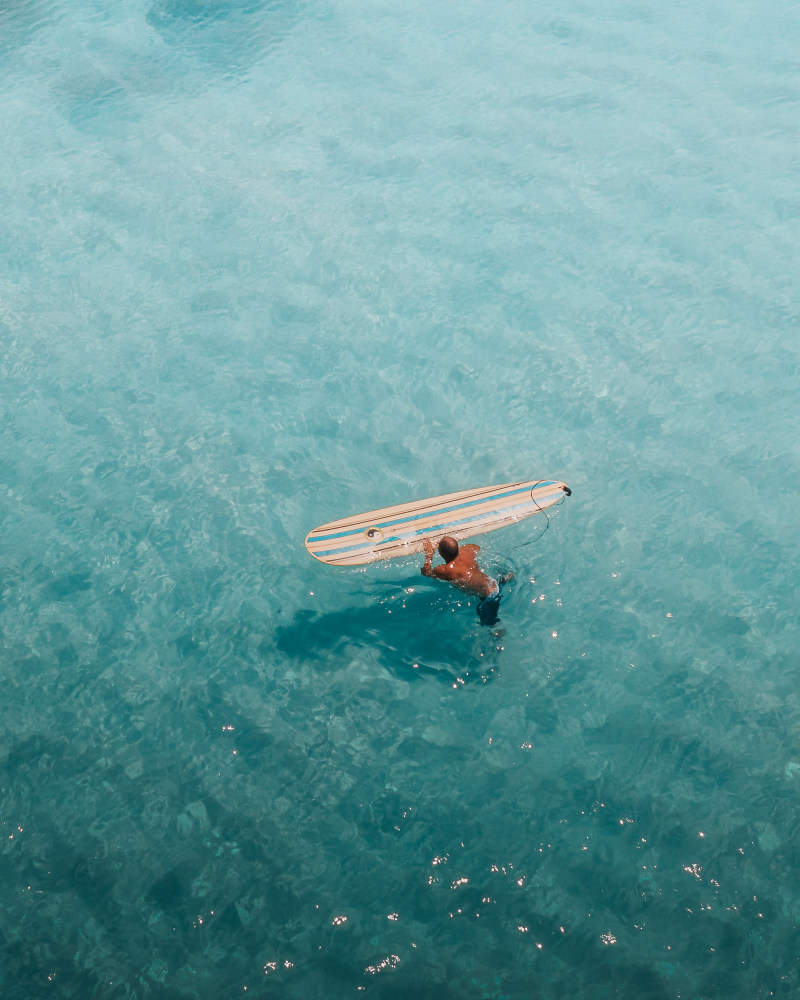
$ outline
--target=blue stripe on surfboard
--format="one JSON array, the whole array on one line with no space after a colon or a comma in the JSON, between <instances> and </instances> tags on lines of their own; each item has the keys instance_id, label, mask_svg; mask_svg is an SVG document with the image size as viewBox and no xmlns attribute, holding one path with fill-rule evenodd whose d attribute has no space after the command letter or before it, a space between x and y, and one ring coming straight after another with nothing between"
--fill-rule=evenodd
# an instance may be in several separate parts
<instances>
[{"instance_id":1,"label":"blue stripe on surfboard","mask_svg":"<svg viewBox=\"0 0 800 1000\"><path fill-rule=\"evenodd\" d=\"M354 545L342 545L324 550L310 550L318 558L344 554L359 551L363 552L380 551L389 543L398 542L410 542L417 538L440 532L445 533L449 530L469 525L477 530L487 523L515 519L515 512L520 512L520 520L526 516L537 513L530 510L530 504L526 502L487 512L479 518L466 517L432 525L419 532L413 530L409 532L382 538L377 544L373 541L367 540Z\"/></svg>"},{"instance_id":2,"label":"blue stripe on surfboard","mask_svg":"<svg viewBox=\"0 0 800 1000\"><path fill-rule=\"evenodd\" d=\"M316 551L312 553L318 558L323 557L344 555L348 553L378 551L390 543L414 541L419 536L416 532L411 537L407 534L384 537L377 546L369 541L354 545L344 546L322 551ZM497 518L497 512L493 512L480 519L466 518L432 526L420 534L424 536L439 532L445 533L449 530L456 529L460 525L469 524L477 530L485 524L495 521L504 521L505 518Z\"/></svg>"},{"instance_id":3,"label":"blue stripe on surfboard","mask_svg":"<svg viewBox=\"0 0 800 1000\"><path fill-rule=\"evenodd\" d=\"M449 529L457 528L466 524L473 525L477 530L481 525L494 520L505 520L506 516L498 519L497 515L502 513L508 516L512 511L526 509L530 506L526 503L503 508L499 511L490 511L480 518L474 518L466 517L431 526L422 533L426 536L440 531L444 533ZM324 556L341 555L358 551L373 551L393 542L412 541L419 535L415 532L411 539L406 535L398 535L382 538L378 546L368 540L356 545L337 547L323 551L315 550L313 554L318 558Z\"/></svg>"},{"instance_id":4,"label":"blue stripe on surfboard","mask_svg":"<svg viewBox=\"0 0 800 1000\"><path fill-rule=\"evenodd\" d=\"M488 497L484 497L451 506L443 509L439 513L445 515L453 511L464 509L485 503L489 503L522 493L529 493L535 488L546 487L552 485L556 485L555 482L538 482L533 486L529 486ZM317 535L309 538L309 542L313 543L332 540L338 538L344 538L350 535L362 534L364 529L360 527L339 532L325 535ZM431 516L432 511L429 510L412 516L401 517L391 521L381 521L376 518L376 524L388 527L400 524L410 523L423 518Z\"/></svg>"}]
</instances>

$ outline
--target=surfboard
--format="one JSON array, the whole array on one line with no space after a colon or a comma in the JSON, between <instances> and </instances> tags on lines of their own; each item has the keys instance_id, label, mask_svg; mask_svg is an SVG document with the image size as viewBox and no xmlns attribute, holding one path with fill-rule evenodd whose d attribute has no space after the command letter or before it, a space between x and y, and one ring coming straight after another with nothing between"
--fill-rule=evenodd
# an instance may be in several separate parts
<instances>
[{"instance_id":1,"label":"surfboard","mask_svg":"<svg viewBox=\"0 0 800 1000\"><path fill-rule=\"evenodd\" d=\"M539 480L502 484L443 495L392 506L325 523L309 532L304 545L313 557L326 564L339 566L356 565L413 554L422 551L424 539L429 538L435 543L444 535L450 535L459 540L494 531L545 510L572 494L570 488L561 481Z\"/></svg>"}]
</instances>

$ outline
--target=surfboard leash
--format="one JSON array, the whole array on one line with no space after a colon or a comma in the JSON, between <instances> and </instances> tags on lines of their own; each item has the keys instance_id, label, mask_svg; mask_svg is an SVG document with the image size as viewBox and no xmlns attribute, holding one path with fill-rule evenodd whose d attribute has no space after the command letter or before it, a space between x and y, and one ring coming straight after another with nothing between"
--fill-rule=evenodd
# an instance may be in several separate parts
<instances>
[{"instance_id":1,"label":"surfboard leash","mask_svg":"<svg viewBox=\"0 0 800 1000\"><path fill-rule=\"evenodd\" d=\"M546 521L545 526L540 534L521 544L519 547L524 547L541 539L550 526L550 516L547 510L541 507L536 499L531 495L531 499L538 509L539 512L544 514ZM566 489L564 495L554 506L559 506L563 503L566 496L570 496L572 491L568 489Z\"/></svg>"}]
</instances>

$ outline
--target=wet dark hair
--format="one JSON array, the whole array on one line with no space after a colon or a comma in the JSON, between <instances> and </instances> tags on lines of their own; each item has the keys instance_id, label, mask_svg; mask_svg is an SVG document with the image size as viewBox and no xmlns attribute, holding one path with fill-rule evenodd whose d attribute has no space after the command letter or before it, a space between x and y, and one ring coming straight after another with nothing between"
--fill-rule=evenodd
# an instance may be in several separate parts
<instances>
[{"instance_id":1,"label":"wet dark hair","mask_svg":"<svg viewBox=\"0 0 800 1000\"><path fill-rule=\"evenodd\" d=\"M448 563L454 560L458 556L459 548L457 540L451 536L445 536L439 541L438 550L440 554Z\"/></svg>"}]
</instances>

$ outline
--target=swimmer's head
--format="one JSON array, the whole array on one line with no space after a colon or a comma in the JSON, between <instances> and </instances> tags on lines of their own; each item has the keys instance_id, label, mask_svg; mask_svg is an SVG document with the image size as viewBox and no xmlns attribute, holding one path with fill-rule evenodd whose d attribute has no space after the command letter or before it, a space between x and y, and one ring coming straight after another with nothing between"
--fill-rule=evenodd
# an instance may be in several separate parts
<instances>
[{"instance_id":1,"label":"swimmer's head","mask_svg":"<svg viewBox=\"0 0 800 1000\"><path fill-rule=\"evenodd\" d=\"M451 536L443 536L439 542L438 547L438 551L447 563L451 562L458 556L459 548L457 540Z\"/></svg>"}]
</instances>

